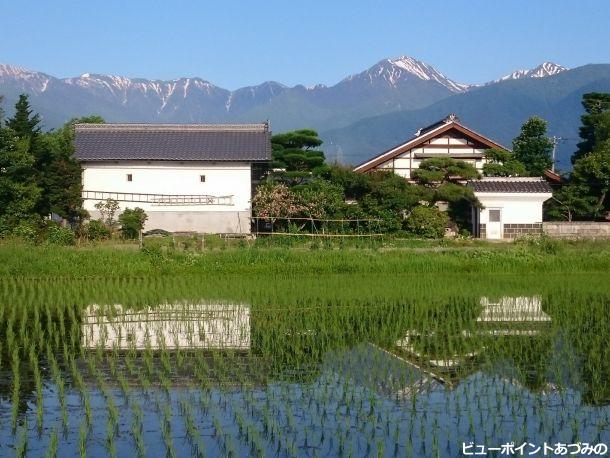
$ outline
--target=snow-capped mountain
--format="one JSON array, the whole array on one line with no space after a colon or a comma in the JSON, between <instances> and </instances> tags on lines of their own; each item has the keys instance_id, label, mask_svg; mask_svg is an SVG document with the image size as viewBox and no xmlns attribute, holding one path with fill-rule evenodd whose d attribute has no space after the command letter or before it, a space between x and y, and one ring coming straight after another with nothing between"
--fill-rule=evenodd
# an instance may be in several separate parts
<instances>
[{"instance_id":1,"label":"snow-capped mountain","mask_svg":"<svg viewBox=\"0 0 610 458\"><path fill-rule=\"evenodd\" d=\"M503 81L524 78L542 78L554 75L567 70L567 68L552 62L545 62L532 69L522 70L518 70L510 74L506 75L487 84L491 84Z\"/></svg>"},{"instance_id":2,"label":"snow-capped mountain","mask_svg":"<svg viewBox=\"0 0 610 458\"><path fill-rule=\"evenodd\" d=\"M29 70L22 67L0 64L0 95L2 95L2 88L4 83L13 82L18 84L25 92L44 92L47 88L50 81L57 78L52 77L43 73Z\"/></svg>"},{"instance_id":3,"label":"snow-capped mountain","mask_svg":"<svg viewBox=\"0 0 610 458\"><path fill-rule=\"evenodd\" d=\"M433 67L421 61L408 56L403 56L393 59L384 59L365 71L358 74L349 76L342 81L348 82L360 79L368 80L371 84L379 80L384 81L389 87L396 87L402 83L407 83L415 78L425 81L435 82L443 86L453 92L462 92L468 89L470 85L458 83L450 79Z\"/></svg>"},{"instance_id":4,"label":"snow-capped mountain","mask_svg":"<svg viewBox=\"0 0 610 458\"><path fill-rule=\"evenodd\" d=\"M323 130L338 128L367 117L397 111L421 109L453 95L470 91L474 86L454 81L430 65L412 57L403 56L396 58L384 59L362 72L347 77L332 86L317 84L307 87L300 85L291 87L272 81L231 91L198 77L182 78L171 80L153 80L120 76L88 73L69 78L57 78L47 74L13 66L0 64L0 95L4 95L3 109L9 116L19 93L29 93L33 108L41 114L46 128L57 127L72 117L98 114L110 121L135 122L246 122L270 119L275 131L307 126ZM497 81L529 77L541 78L565 71L564 67L547 62L531 70L518 71Z\"/></svg>"}]
</instances>

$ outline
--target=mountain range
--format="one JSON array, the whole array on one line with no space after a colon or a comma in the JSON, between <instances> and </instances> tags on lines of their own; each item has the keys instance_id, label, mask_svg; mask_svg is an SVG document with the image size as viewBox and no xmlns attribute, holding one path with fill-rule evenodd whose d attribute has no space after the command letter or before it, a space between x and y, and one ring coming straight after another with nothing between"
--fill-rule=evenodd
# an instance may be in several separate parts
<instances>
[{"instance_id":1,"label":"mountain range","mask_svg":"<svg viewBox=\"0 0 610 458\"><path fill-rule=\"evenodd\" d=\"M395 59L384 59L361 73L348 76L334 85L296 86L290 87L273 81L229 91L198 77L170 80L154 80L87 73L72 78L57 78L44 73L13 66L0 64L0 95L4 95L4 109L8 116L20 93L28 93L34 109L41 114L45 128L55 128L73 117L96 114L111 122L157 122L180 123L255 122L268 119L274 132L306 127L317 129L326 141L325 148L328 156L349 163L356 163L410 137L418 128L442 118L452 111L466 124L508 146L526 118L537 113L549 121L550 133L565 138L559 145L559 164L565 165L576 140L581 109L579 102L583 93L593 90L610 91L610 65L590 65L569 70L557 64L546 62L533 69L517 71L484 84L464 84L449 78L431 66L411 57L403 56Z\"/></svg>"}]
</instances>

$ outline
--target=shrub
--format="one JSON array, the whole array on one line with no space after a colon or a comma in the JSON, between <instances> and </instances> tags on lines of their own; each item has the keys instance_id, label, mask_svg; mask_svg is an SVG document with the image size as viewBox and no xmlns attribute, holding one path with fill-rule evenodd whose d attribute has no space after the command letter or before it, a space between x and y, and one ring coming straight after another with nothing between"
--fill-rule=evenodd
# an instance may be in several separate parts
<instances>
[{"instance_id":1,"label":"shrub","mask_svg":"<svg viewBox=\"0 0 610 458\"><path fill-rule=\"evenodd\" d=\"M549 254L554 255L559 254L562 250L562 246L559 240L552 238L545 234L536 235L527 234L517 238L514 243L529 249L533 249L545 254Z\"/></svg>"},{"instance_id":2,"label":"shrub","mask_svg":"<svg viewBox=\"0 0 610 458\"><path fill-rule=\"evenodd\" d=\"M85 234L86 232L86 237L90 240L103 240L109 238L111 234L111 232L101 221L97 220L92 220L87 224Z\"/></svg>"},{"instance_id":3,"label":"shrub","mask_svg":"<svg viewBox=\"0 0 610 458\"><path fill-rule=\"evenodd\" d=\"M65 227L61 227L54 223L50 224L47 230L47 239L48 243L55 245L70 246L75 245L76 241L75 233L69 228Z\"/></svg>"},{"instance_id":4,"label":"shrub","mask_svg":"<svg viewBox=\"0 0 610 458\"><path fill-rule=\"evenodd\" d=\"M30 222L20 222L12 231L12 235L26 241L33 243L37 242L38 234L38 227Z\"/></svg>"},{"instance_id":5,"label":"shrub","mask_svg":"<svg viewBox=\"0 0 610 458\"><path fill-rule=\"evenodd\" d=\"M120 215L118 219L121 225L121 231L124 237L131 239L138 238L140 232L143 228L148 217L143 209L137 207L133 209L128 208Z\"/></svg>"},{"instance_id":6,"label":"shrub","mask_svg":"<svg viewBox=\"0 0 610 458\"><path fill-rule=\"evenodd\" d=\"M417 206L419 207L414 208L406 221L407 229L414 234L426 238L440 238L444 235L446 226L449 222L449 218L446 213L440 211L435 207Z\"/></svg>"}]
</instances>

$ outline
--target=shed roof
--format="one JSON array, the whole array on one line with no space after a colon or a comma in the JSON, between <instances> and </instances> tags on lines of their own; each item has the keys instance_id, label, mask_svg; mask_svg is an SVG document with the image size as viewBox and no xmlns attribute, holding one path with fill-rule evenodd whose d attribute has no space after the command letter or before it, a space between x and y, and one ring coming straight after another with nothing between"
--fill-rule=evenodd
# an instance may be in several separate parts
<instances>
[{"instance_id":1,"label":"shed roof","mask_svg":"<svg viewBox=\"0 0 610 458\"><path fill-rule=\"evenodd\" d=\"M257 162L270 160L271 156L270 132L267 123L260 124L79 124L75 124L75 157L80 161L133 160L198 161L236 161Z\"/></svg>"},{"instance_id":2,"label":"shed roof","mask_svg":"<svg viewBox=\"0 0 610 458\"><path fill-rule=\"evenodd\" d=\"M544 179L536 177L532 178L510 177L505 178L497 177L492 178L485 178L478 180L469 181L468 184L475 192L484 193L552 193L552 189L548 183Z\"/></svg>"}]
</instances>

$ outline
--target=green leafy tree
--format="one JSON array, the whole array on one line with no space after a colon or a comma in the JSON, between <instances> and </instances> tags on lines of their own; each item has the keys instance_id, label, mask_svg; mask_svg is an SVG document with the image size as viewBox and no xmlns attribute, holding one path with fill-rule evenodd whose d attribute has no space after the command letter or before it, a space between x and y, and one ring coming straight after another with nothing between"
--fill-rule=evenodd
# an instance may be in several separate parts
<instances>
[{"instance_id":1,"label":"green leafy tree","mask_svg":"<svg viewBox=\"0 0 610 458\"><path fill-rule=\"evenodd\" d=\"M513 148L514 158L518 161L523 164L527 172L531 176L542 176L544 172L552 167L552 157L553 143L551 139L547 137L547 122L540 117L534 116L526 121L521 128L521 132L513 141Z\"/></svg>"},{"instance_id":2,"label":"green leafy tree","mask_svg":"<svg viewBox=\"0 0 610 458\"><path fill-rule=\"evenodd\" d=\"M524 165L515 158L514 154L509 151L499 148L490 148L485 151L485 156L487 161L483 166L483 173L485 176L498 177L525 176L527 172Z\"/></svg>"},{"instance_id":3,"label":"green leafy tree","mask_svg":"<svg viewBox=\"0 0 610 458\"><path fill-rule=\"evenodd\" d=\"M121 231L124 237L131 239L138 238L140 233L143 229L148 216L142 208L137 207L133 209L127 208L119 215L118 220L121 226Z\"/></svg>"},{"instance_id":4,"label":"green leafy tree","mask_svg":"<svg viewBox=\"0 0 610 458\"><path fill-rule=\"evenodd\" d=\"M117 223L115 216L120 207L118 201L109 198L104 201L100 201L93 206L100 214L99 220L110 229L114 229Z\"/></svg>"},{"instance_id":5,"label":"green leafy tree","mask_svg":"<svg viewBox=\"0 0 610 458\"><path fill-rule=\"evenodd\" d=\"M45 135L44 139L48 148L52 154L51 159L47 167L43 172L44 176L45 190L48 199L49 211L71 221L79 220L86 216L87 212L83 209L81 171L80 165L74 157L74 125L78 123L104 123L103 119L97 115L79 118L75 118L69 121L62 127Z\"/></svg>"},{"instance_id":6,"label":"green leafy tree","mask_svg":"<svg viewBox=\"0 0 610 458\"><path fill-rule=\"evenodd\" d=\"M421 162L419 168L413 172L414 180L430 190L429 206L441 202L448 202L448 212L452 220L457 224L460 229L470 229L470 219L471 207L480 205L471 188L463 185L464 181L480 178L479 173L474 166L465 162L448 157L426 159Z\"/></svg>"},{"instance_id":7,"label":"green leafy tree","mask_svg":"<svg viewBox=\"0 0 610 458\"><path fill-rule=\"evenodd\" d=\"M283 181L291 185L304 183L308 178L320 176L328 171L328 167L325 163L325 156L322 151L315 149L323 144L316 131L309 129L301 129L290 132L274 135L271 140L272 146L272 167L277 170L272 174L274 178L280 181Z\"/></svg>"},{"instance_id":8,"label":"green leafy tree","mask_svg":"<svg viewBox=\"0 0 610 458\"><path fill-rule=\"evenodd\" d=\"M573 183L571 183L558 189L553 192L553 198L545 203L545 213L549 219L556 220L563 220L570 221L593 213L594 208L596 201L595 197L589 194L587 189Z\"/></svg>"},{"instance_id":9,"label":"green leafy tree","mask_svg":"<svg viewBox=\"0 0 610 458\"><path fill-rule=\"evenodd\" d=\"M422 186L412 184L403 178L391 172L379 171L370 174L370 191L359 202L364 213L368 218L381 220L380 229L385 232L392 232L404 229L406 217L414 208L424 202L428 202L431 198L432 194L430 190Z\"/></svg>"},{"instance_id":10,"label":"green leafy tree","mask_svg":"<svg viewBox=\"0 0 610 458\"><path fill-rule=\"evenodd\" d=\"M366 174L354 172L352 167L340 165L341 164L331 164L324 176L325 179L342 187L346 198L349 199L360 199L367 194L371 192L372 186L372 182L374 174Z\"/></svg>"},{"instance_id":11,"label":"green leafy tree","mask_svg":"<svg viewBox=\"0 0 610 458\"><path fill-rule=\"evenodd\" d=\"M34 178L34 159L28 150L29 140L18 138L10 128L0 128L0 233L6 234L21 224L37 224L40 219L36 212L36 206L40 197L41 191Z\"/></svg>"},{"instance_id":12,"label":"green leafy tree","mask_svg":"<svg viewBox=\"0 0 610 458\"><path fill-rule=\"evenodd\" d=\"M578 160L593 150L596 143L610 138L610 93L588 93L583 95L582 104L585 110L585 114L581 116L581 125L579 133L582 140L577 146L578 150L573 155L571 159L573 164Z\"/></svg>"},{"instance_id":13,"label":"green leafy tree","mask_svg":"<svg viewBox=\"0 0 610 458\"><path fill-rule=\"evenodd\" d=\"M341 186L322 179L317 179L305 185L295 186L293 191L297 199L297 204L300 209L296 216L300 216L308 218L325 219L340 216L343 212L345 204L343 189Z\"/></svg>"},{"instance_id":14,"label":"green leafy tree","mask_svg":"<svg viewBox=\"0 0 610 458\"><path fill-rule=\"evenodd\" d=\"M419 206L414 208L406 220L406 228L412 233L421 237L430 238L439 238L444 236L445 229L449 223L449 216L435 207Z\"/></svg>"},{"instance_id":15,"label":"green leafy tree","mask_svg":"<svg viewBox=\"0 0 610 458\"><path fill-rule=\"evenodd\" d=\"M587 154L575 162L574 169L572 173L571 182L580 189L584 191L583 194L595 198L595 202L591 209L591 213L594 218L602 216L607 217L610 211L610 138L594 146L593 151Z\"/></svg>"}]
</instances>

